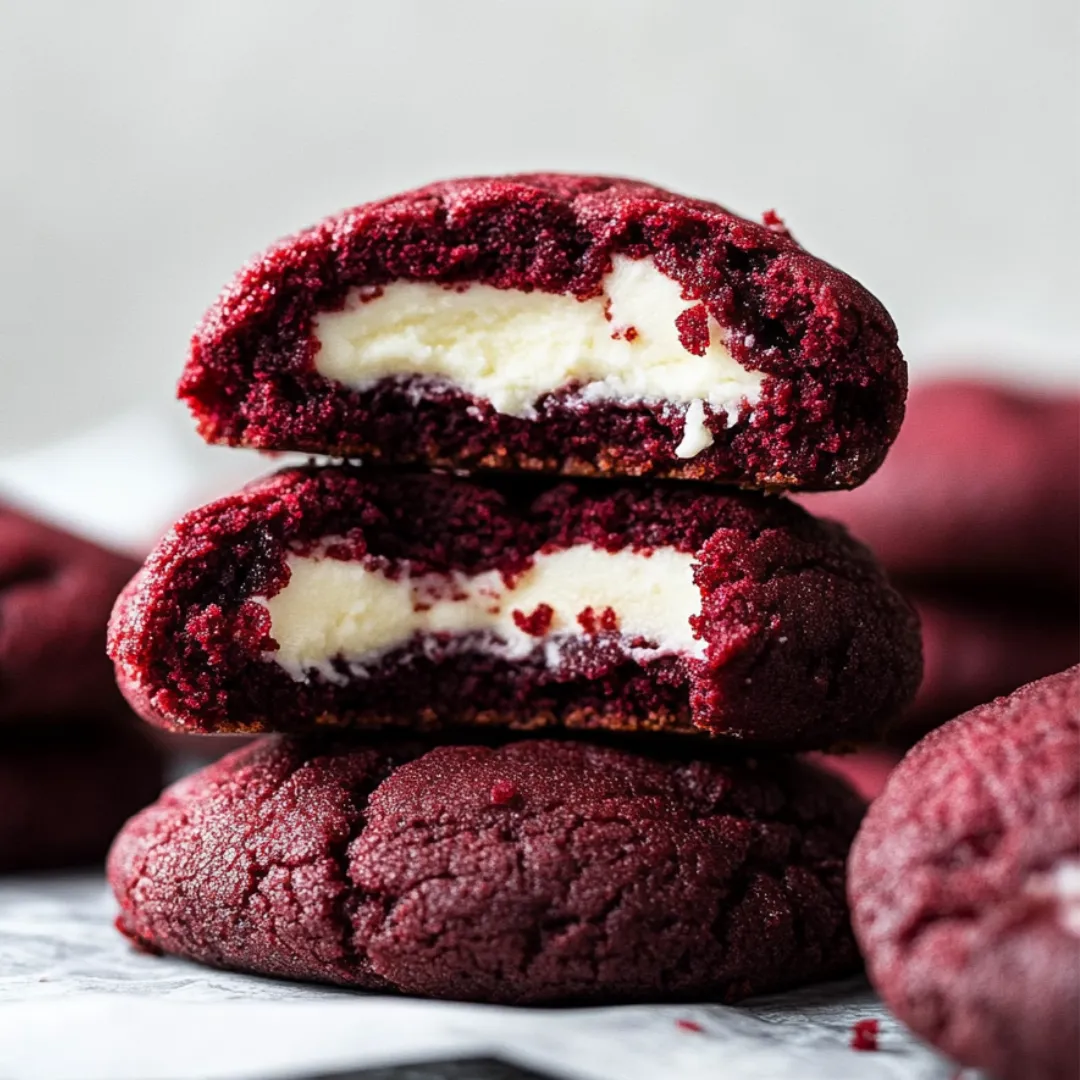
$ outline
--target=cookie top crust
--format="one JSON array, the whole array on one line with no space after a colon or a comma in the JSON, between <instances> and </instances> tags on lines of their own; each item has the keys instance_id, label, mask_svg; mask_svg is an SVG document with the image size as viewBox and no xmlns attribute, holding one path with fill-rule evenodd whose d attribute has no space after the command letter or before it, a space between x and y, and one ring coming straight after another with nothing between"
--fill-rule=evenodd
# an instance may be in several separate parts
<instances>
[{"instance_id":1,"label":"cookie top crust","mask_svg":"<svg viewBox=\"0 0 1080 1080\"><path fill-rule=\"evenodd\" d=\"M637 473L723 480L756 487L841 487L859 483L877 468L902 419L907 377L893 323L880 303L856 281L800 248L774 213L758 225L715 204L628 179L549 174L449 180L341 212L271 247L240 272L198 326L179 389L208 441L281 449L376 456L386 461L434 459L496 469L503 461L547 471ZM434 418L432 431L390 445L373 437L371 413L387 407L319 374L318 318L353 305L376 307L402 282L436 284L453 292L478 288L597 300L619 259L656 268L658 279L674 282L683 299L674 329L684 357L704 356L720 337L732 370L759 382L713 401L706 427L704 406L681 400L675 442L649 427L650 457L634 457L630 429L566 448L565 458L502 416L499 434L476 435L486 448L454 441L453 418ZM613 327L613 337L630 338L636 327ZM602 409L605 400L590 400L588 409ZM743 390L754 400L737 404Z\"/></svg>"},{"instance_id":2,"label":"cookie top crust","mask_svg":"<svg viewBox=\"0 0 1080 1080\"><path fill-rule=\"evenodd\" d=\"M884 791L871 806L852 851L848 885L854 924L872 981L898 1017L919 1034L962 1062L1004 1077L1076 1077L1080 1044L1080 667L1073 667L970 711L927 736L892 773Z\"/></svg>"}]
</instances>

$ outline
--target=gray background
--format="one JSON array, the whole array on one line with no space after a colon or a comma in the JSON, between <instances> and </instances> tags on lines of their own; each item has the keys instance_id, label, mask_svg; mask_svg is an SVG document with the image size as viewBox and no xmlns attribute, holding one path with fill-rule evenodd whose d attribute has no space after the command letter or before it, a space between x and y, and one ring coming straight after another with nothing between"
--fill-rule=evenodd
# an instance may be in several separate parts
<instances>
[{"instance_id":1,"label":"gray background","mask_svg":"<svg viewBox=\"0 0 1080 1080\"><path fill-rule=\"evenodd\" d=\"M241 261L270 241L342 206L453 174L544 168L631 174L717 200L751 216L776 206L803 244L863 280L892 311L916 374L974 365L1038 383L1074 379L1080 340L1076 57L1080 6L1072 0L832 0L828 2L660 2L445 0L373 3L220 0L216 2L0 1L0 297L0 452L41 443L146 401L169 399L192 325Z\"/></svg>"}]
</instances>

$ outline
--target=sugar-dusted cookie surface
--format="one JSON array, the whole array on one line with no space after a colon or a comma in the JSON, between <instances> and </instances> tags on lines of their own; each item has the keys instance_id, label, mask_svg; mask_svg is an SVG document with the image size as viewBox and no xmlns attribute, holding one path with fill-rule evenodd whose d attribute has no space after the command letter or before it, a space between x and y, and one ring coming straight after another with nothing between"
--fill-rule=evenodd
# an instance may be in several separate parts
<instances>
[{"instance_id":1,"label":"sugar-dusted cookie surface","mask_svg":"<svg viewBox=\"0 0 1080 1080\"><path fill-rule=\"evenodd\" d=\"M921 1036L960 1061L1008 1080L1074 1080L1080 1073L1080 667L1073 667L970 711L926 736L891 774L884 791L871 806L852 851L848 884L855 929L874 985L897 1016Z\"/></svg>"}]
</instances>

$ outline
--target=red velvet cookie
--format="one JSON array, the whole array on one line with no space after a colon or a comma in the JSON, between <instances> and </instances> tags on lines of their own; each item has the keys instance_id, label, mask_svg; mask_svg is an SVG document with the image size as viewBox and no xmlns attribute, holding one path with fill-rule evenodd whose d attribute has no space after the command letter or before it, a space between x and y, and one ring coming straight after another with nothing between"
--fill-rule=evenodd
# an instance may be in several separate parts
<instances>
[{"instance_id":1,"label":"red velvet cookie","mask_svg":"<svg viewBox=\"0 0 1080 1080\"><path fill-rule=\"evenodd\" d=\"M57 719L112 714L124 708L105 654L106 626L113 601L139 565L134 561L45 524L0 503L0 723L45 718Z\"/></svg>"},{"instance_id":2,"label":"red velvet cookie","mask_svg":"<svg viewBox=\"0 0 1080 1080\"><path fill-rule=\"evenodd\" d=\"M1016 578L1065 592L1075 606L1080 564L1080 398L1075 395L1039 395L981 381L948 380L912 387L903 430L879 474L857 491L809 496L803 502L810 511L840 520L875 552L890 572L920 579Z\"/></svg>"},{"instance_id":3,"label":"red velvet cookie","mask_svg":"<svg viewBox=\"0 0 1080 1080\"><path fill-rule=\"evenodd\" d=\"M125 820L159 794L163 780L161 755L141 733L124 731L109 718L81 717L77 725L5 729L0 744L0 873L89 865L102 860L114 836Z\"/></svg>"},{"instance_id":4,"label":"red velvet cookie","mask_svg":"<svg viewBox=\"0 0 1080 1080\"><path fill-rule=\"evenodd\" d=\"M793 760L717 762L656 758L577 741L523 741L505 745L391 749L371 744L268 738L180 782L128 824L110 852L108 876L121 907L118 927L140 945L226 968L434 997L512 1003L713 998L726 1001L850 972L859 965L844 902L844 859L863 808L860 800L837 780Z\"/></svg>"},{"instance_id":5,"label":"red velvet cookie","mask_svg":"<svg viewBox=\"0 0 1080 1080\"><path fill-rule=\"evenodd\" d=\"M470 725L703 731L772 746L813 748L874 734L911 700L920 675L919 631L912 611L885 580L868 553L838 527L816 521L785 499L692 486L510 480L484 484L453 477L329 467L285 470L181 519L116 605L109 644L122 688L135 709L149 721L185 731L306 731L322 725L346 727Z\"/></svg>"},{"instance_id":6,"label":"red velvet cookie","mask_svg":"<svg viewBox=\"0 0 1080 1080\"><path fill-rule=\"evenodd\" d=\"M925 737L893 772L883 794L873 803L851 853L849 888L855 929L874 984L892 1010L918 1034L958 1060L1009 1080L1075 1080L1080 1073L1080 667L1075 667L975 709Z\"/></svg>"},{"instance_id":7,"label":"red velvet cookie","mask_svg":"<svg viewBox=\"0 0 1080 1080\"><path fill-rule=\"evenodd\" d=\"M976 595L955 591L934 591L926 586L907 586L900 584L920 616L925 664L924 677L913 705L893 728L893 735L908 743L946 720L1028 682L1050 675L1080 661L1080 623L1076 604L1055 602L1048 597L1024 596L1020 590L996 588L989 583Z\"/></svg>"},{"instance_id":8,"label":"red velvet cookie","mask_svg":"<svg viewBox=\"0 0 1080 1080\"><path fill-rule=\"evenodd\" d=\"M902 420L907 378L893 323L876 299L849 277L804 251L771 212L757 225L712 204L625 179L538 174L448 181L347 210L275 245L244 268L207 314L195 335L180 389L208 441L276 450L297 450L400 464L705 479L751 487L820 489L852 486L865 480L880 463Z\"/></svg>"}]
</instances>

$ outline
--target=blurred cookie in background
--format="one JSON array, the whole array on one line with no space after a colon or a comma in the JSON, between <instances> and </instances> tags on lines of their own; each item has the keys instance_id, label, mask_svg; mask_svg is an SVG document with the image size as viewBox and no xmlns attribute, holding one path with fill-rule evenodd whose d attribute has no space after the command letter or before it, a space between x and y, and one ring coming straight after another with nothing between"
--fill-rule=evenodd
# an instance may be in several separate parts
<instances>
[{"instance_id":1,"label":"blurred cookie in background","mask_svg":"<svg viewBox=\"0 0 1080 1080\"><path fill-rule=\"evenodd\" d=\"M83 865L102 860L111 838L126 818L158 794L163 780L165 753L139 729L118 691L105 652L105 626L115 597L137 568L135 561L54 527L0 503L0 873Z\"/></svg>"},{"instance_id":2,"label":"blurred cookie in background","mask_svg":"<svg viewBox=\"0 0 1080 1080\"><path fill-rule=\"evenodd\" d=\"M119 725L111 718L87 717L61 725L22 725L6 728L0 741L0 873L88 866L102 861L112 839L128 817L157 796L163 784L163 756L157 745L141 731Z\"/></svg>"},{"instance_id":3,"label":"blurred cookie in background","mask_svg":"<svg viewBox=\"0 0 1080 1080\"><path fill-rule=\"evenodd\" d=\"M1003 695L1034 678L1068 667L1080 659L1080 636L1074 597L1033 596L987 584L980 592L949 591L903 585L919 615L923 634L925 664L923 681L915 702L899 729L904 735L915 736L984 701Z\"/></svg>"},{"instance_id":4,"label":"blurred cookie in background","mask_svg":"<svg viewBox=\"0 0 1080 1080\"><path fill-rule=\"evenodd\" d=\"M109 716L126 711L105 652L106 624L114 599L139 567L136 561L42 522L0 502L0 723L65 719L77 715Z\"/></svg>"},{"instance_id":5,"label":"blurred cookie in background","mask_svg":"<svg viewBox=\"0 0 1080 1080\"><path fill-rule=\"evenodd\" d=\"M1022 579L1046 588L1076 586L1080 578L1080 396L1063 393L1037 393L986 381L951 379L924 383L911 388L904 425L882 468L864 485L853 491L807 495L800 500L815 513L842 521L874 551L892 573L906 577Z\"/></svg>"},{"instance_id":6,"label":"blurred cookie in background","mask_svg":"<svg viewBox=\"0 0 1080 1080\"><path fill-rule=\"evenodd\" d=\"M925 383L911 389L904 426L885 464L866 485L854 491L800 497L810 511L839 520L871 548L918 611L923 627L925 676L915 704L893 730L897 742L905 743L962 711L1080 660L1080 395L1024 391L988 381L951 379Z\"/></svg>"},{"instance_id":7,"label":"blurred cookie in background","mask_svg":"<svg viewBox=\"0 0 1080 1080\"><path fill-rule=\"evenodd\" d=\"M817 753L806 755L814 764L846 781L860 796L869 802L876 798L884 788L889 776L902 757L902 752L891 747L874 747L847 754L831 754Z\"/></svg>"}]
</instances>

